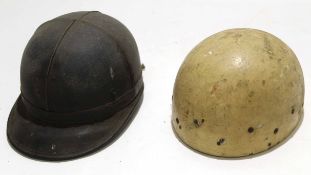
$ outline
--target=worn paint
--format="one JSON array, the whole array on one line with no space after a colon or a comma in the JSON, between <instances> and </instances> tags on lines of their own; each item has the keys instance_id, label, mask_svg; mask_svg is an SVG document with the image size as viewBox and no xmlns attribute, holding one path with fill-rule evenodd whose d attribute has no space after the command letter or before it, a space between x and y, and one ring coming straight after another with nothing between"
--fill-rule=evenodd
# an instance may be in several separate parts
<instances>
[{"instance_id":1,"label":"worn paint","mask_svg":"<svg viewBox=\"0 0 311 175\"><path fill-rule=\"evenodd\" d=\"M180 68L176 78L174 90L172 123L177 136L186 144L194 149L207 154L224 157L238 157L252 155L267 150L287 138L297 126L303 114L304 88L304 82L301 67L293 51L284 43L273 35L262 31L251 29L231 29L213 35L204 40L191 51Z\"/></svg>"}]
</instances>

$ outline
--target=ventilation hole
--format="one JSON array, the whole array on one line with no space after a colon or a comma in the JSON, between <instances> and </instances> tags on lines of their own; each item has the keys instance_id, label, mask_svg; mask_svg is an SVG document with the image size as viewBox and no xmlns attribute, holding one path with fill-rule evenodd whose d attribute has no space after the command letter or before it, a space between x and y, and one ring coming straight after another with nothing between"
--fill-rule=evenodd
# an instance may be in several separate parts
<instances>
[{"instance_id":1,"label":"ventilation hole","mask_svg":"<svg viewBox=\"0 0 311 175\"><path fill-rule=\"evenodd\" d=\"M262 85L264 86L266 82L265 80L262 80Z\"/></svg>"},{"instance_id":2,"label":"ventilation hole","mask_svg":"<svg viewBox=\"0 0 311 175\"><path fill-rule=\"evenodd\" d=\"M195 127L199 127L200 126L197 119L194 119L193 122L195 126Z\"/></svg>"},{"instance_id":3,"label":"ventilation hole","mask_svg":"<svg viewBox=\"0 0 311 175\"><path fill-rule=\"evenodd\" d=\"M294 114L295 110L294 106L291 111L291 114Z\"/></svg>"},{"instance_id":4,"label":"ventilation hole","mask_svg":"<svg viewBox=\"0 0 311 175\"><path fill-rule=\"evenodd\" d=\"M176 118L176 123L179 124L179 120L180 119Z\"/></svg>"},{"instance_id":5,"label":"ventilation hole","mask_svg":"<svg viewBox=\"0 0 311 175\"><path fill-rule=\"evenodd\" d=\"M201 123L204 123L205 120L203 119L201 119Z\"/></svg>"},{"instance_id":6,"label":"ventilation hole","mask_svg":"<svg viewBox=\"0 0 311 175\"><path fill-rule=\"evenodd\" d=\"M182 127L183 126L179 125L179 129L182 129Z\"/></svg>"},{"instance_id":7,"label":"ventilation hole","mask_svg":"<svg viewBox=\"0 0 311 175\"><path fill-rule=\"evenodd\" d=\"M222 145L224 143L225 139L224 138L220 138L217 143L218 146Z\"/></svg>"},{"instance_id":8,"label":"ventilation hole","mask_svg":"<svg viewBox=\"0 0 311 175\"><path fill-rule=\"evenodd\" d=\"M275 128L274 130L274 134L277 134L278 132L278 128Z\"/></svg>"},{"instance_id":9,"label":"ventilation hole","mask_svg":"<svg viewBox=\"0 0 311 175\"><path fill-rule=\"evenodd\" d=\"M254 129L253 127L249 127L248 130L249 133L251 133L255 130Z\"/></svg>"},{"instance_id":10,"label":"ventilation hole","mask_svg":"<svg viewBox=\"0 0 311 175\"><path fill-rule=\"evenodd\" d=\"M271 145L271 143L268 143L268 147L272 146Z\"/></svg>"}]
</instances>

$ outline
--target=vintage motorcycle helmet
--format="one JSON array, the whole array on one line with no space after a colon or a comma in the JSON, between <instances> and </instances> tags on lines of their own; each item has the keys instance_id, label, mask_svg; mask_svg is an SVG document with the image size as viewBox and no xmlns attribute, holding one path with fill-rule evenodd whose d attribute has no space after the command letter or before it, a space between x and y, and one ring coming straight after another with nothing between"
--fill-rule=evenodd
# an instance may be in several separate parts
<instances>
[{"instance_id":1,"label":"vintage motorcycle helmet","mask_svg":"<svg viewBox=\"0 0 311 175\"><path fill-rule=\"evenodd\" d=\"M189 147L200 152L210 155L229 158L242 157L262 152L271 148L288 138L299 124L303 115L304 93L304 82L302 70L295 54L286 44L276 37L263 31L252 29L231 29L214 34L203 41L192 50L179 69L174 86L172 112L172 126L178 138Z\"/></svg>"},{"instance_id":2,"label":"vintage motorcycle helmet","mask_svg":"<svg viewBox=\"0 0 311 175\"><path fill-rule=\"evenodd\" d=\"M83 156L107 145L117 138L128 125L140 106L143 96L143 83L141 65L137 46L133 37L127 28L115 19L99 12L75 12L67 14L46 22L37 29L28 43L23 54L21 65L21 93L11 111L7 125L7 132L8 140L15 149L30 157L47 160L64 160Z\"/></svg>"}]
</instances>

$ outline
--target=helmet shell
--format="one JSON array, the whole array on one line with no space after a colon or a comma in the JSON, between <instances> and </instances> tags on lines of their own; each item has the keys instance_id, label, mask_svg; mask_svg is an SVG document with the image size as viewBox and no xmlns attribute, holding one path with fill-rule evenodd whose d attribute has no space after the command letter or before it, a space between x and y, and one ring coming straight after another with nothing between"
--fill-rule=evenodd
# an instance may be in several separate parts
<instances>
[{"instance_id":1,"label":"helmet shell","mask_svg":"<svg viewBox=\"0 0 311 175\"><path fill-rule=\"evenodd\" d=\"M180 68L176 78L173 95L173 106L172 125L177 135L185 144L198 151L211 155L223 157L242 157L265 151L286 139L294 130L302 119L304 98L304 85L303 74L297 58L294 53L286 44L276 37L263 31L252 29L230 29L215 34L204 40L193 49L186 58Z\"/></svg>"},{"instance_id":2,"label":"helmet shell","mask_svg":"<svg viewBox=\"0 0 311 175\"><path fill-rule=\"evenodd\" d=\"M141 76L140 61L137 47L134 39L127 29L120 23L114 19L98 12L84 12L64 15L45 23L38 28L26 46L23 56L21 66L21 89L23 97L27 99L32 104L47 111L64 112L71 112L83 110L91 108L111 102L118 98L134 85L138 81Z\"/></svg>"},{"instance_id":3,"label":"helmet shell","mask_svg":"<svg viewBox=\"0 0 311 175\"><path fill-rule=\"evenodd\" d=\"M9 117L7 129L8 139L14 148L28 156L35 158L49 160L64 160L79 157L90 153L110 143L121 134L135 115L142 101L143 84L140 60L136 43L132 35L126 27L115 19L99 12L89 11L82 11L66 14L46 22L37 29L26 46L21 63L21 94L12 109Z\"/></svg>"}]
</instances>

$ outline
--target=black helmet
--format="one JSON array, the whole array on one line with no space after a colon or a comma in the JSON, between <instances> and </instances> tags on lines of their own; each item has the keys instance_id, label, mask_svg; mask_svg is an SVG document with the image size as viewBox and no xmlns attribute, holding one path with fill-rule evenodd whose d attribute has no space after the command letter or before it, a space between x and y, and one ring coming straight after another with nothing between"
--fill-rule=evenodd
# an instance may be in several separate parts
<instances>
[{"instance_id":1,"label":"black helmet","mask_svg":"<svg viewBox=\"0 0 311 175\"><path fill-rule=\"evenodd\" d=\"M110 143L123 131L135 115L142 101L143 85L141 66L137 46L133 37L126 27L115 19L99 12L75 12L58 17L43 24L38 28L30 40L24 52L21 64L21 93L11 111L8 122L7 129L8 139L13 147L30 157L48 160L64 160L82 156Z\"/></svg>"}]
</instances>

